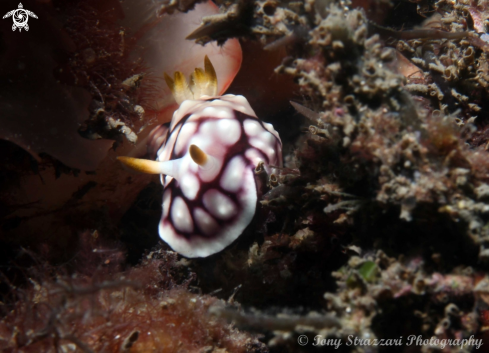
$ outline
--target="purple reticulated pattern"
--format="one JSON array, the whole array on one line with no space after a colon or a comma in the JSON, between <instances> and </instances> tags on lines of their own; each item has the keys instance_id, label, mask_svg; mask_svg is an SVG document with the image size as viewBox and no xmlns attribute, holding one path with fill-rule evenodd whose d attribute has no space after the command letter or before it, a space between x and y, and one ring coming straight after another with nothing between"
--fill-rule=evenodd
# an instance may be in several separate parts
<instances>
[{"instance_id":1,"label":"purple reticulated pattern","mask_svg":"<svg viewBox=\"0 0 489 353\"><path fill-rule=\"evenodd\" d=\"M204 257L222 250L236 239L250 223L255 213L257 202L257 188L255 180L254 169L260 162L264 163L267 169L271 166L282 166L281 140L271 125L262 122L255 116L244 97L228 95L216 99L183 102L170 125L165 142L158 152L158 161L178 160L178 170L174 176L161 176L164 187L163 212L159 228L160 236L176 251L187 257ZM212 163L203 167L198 166L190 157L188 150L193 143L210 156Z\"/></svg>"}]
</instances>

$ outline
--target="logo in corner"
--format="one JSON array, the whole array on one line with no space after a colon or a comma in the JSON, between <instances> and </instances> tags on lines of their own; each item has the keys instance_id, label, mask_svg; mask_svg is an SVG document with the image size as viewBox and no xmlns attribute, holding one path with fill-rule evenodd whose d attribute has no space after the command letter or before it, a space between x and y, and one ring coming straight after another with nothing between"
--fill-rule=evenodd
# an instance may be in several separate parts
<instances>
[{"instance_id":1,"label":"logo in corner","mask_svg":"<svg viewBox=\"0 0 489 353\"><path fill-rule=\"evenodd\" d=\"M13 20L13 24L12 29L14 31L18 28L20 33L23 27L27 32L29 30L28 21L29 16L37 19L39 17L32 12L23 8L23 4L19 3L18 8L9 12L3 16L3 19L7 18L11 16L12 16Z\"/></svg>"}]
</instances>

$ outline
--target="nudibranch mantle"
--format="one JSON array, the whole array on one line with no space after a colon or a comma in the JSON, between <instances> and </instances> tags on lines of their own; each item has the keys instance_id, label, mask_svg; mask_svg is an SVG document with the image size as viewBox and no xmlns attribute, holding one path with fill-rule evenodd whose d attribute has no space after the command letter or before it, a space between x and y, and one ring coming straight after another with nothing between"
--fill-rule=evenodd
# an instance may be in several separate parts
<instances>
[{"instance_id":1,"label":"nudibranch mantle","mask_svg":"<svg viewBox=\"0 0 489 353\"><path fill-rule=\"evenodd\" d=\"M282 146L280 138L272 125L260 121L244 96L227 94L222 96L211 96L203 95L198 98L183 100L174 114L170 124L160 126L151 144L161 146L156 153L156 162L146 161L144 167L139 167L136 162L121 160L135 169L161 174L161 181L164 186L161 220L159 226L159 236L177 252L189 258L206 257L221 251L239 237L252 220L256 212L260 187L255 170L258 165L270 174L271 167L280 167L282 163ZM175 74L175 84L181 84ZM170 79L169 86L174 83Z\"/></svg>"},{"instance_id":2,"label":"nudibranch mantle","mask_svg":"<svg viewBox=\"0 0 489 353\"><path fill-rule=\"evenodd\" d=\"M185 100L175 113L168 129L165 142L156 154L159 162L174 160L179 161L174 170L174 176L162 175L161 180L164 187L162 214L159 230L160 235L174 250L187 257L205 257L223 250L237 238L249 224L255 215L258 198L254 169L262 162L265 168L269 170L270 166L281 166L282 160L280 137L271 124L260 122L245 97L228 94L220 97L202 97L198 100ZM193 144L213 159L204 168L195 163L190 153L190 148Z\"/></svg>"}]
</instances>

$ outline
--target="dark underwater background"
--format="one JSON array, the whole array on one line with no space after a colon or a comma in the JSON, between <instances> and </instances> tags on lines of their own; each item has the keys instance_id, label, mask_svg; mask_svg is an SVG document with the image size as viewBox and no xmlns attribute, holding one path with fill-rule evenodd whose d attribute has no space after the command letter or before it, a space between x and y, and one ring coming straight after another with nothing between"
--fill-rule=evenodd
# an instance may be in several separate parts
<instances>
[{"instance_id":1,"label":"dark underwater background","mask_svg":"<svg viewBox=\"0 0 489 353\"><path fill-rule=\"evenodd\" d=\"M193 49L208 43L226 55L230 41L240 40L242 60L230 54L229 66L242 66L234 79L230 72L228 93L244 95L260 118L274 125L283 142L284 168L266 177L268 188L258 201L256 217L242 235L223 251L206 258L188 259L176 253L157 236L161 212L162 187L158 177L127 173L115 158L130 153L159 122L169 121L175 106L165 102L159 69L147 57L153 42L144 42L164 17L178 18L207 2L192 0L24 0L21 5L38 16L28 20L29 30L12 30L12 17L0 20L0 351L7 352L309 352L337 350L343 352L486 352L489 323L489 60L489 3L484 0L352 0L216 0L212 16L207 13L188 21ZM163 32L151 38L168 41L153 62L162 61L184 45ZM19 7L17 1L3 0L0 5L2 15ZM200 64L204 58L195 49L174 59L195 55Z\"/></svg>"}]
</instances>

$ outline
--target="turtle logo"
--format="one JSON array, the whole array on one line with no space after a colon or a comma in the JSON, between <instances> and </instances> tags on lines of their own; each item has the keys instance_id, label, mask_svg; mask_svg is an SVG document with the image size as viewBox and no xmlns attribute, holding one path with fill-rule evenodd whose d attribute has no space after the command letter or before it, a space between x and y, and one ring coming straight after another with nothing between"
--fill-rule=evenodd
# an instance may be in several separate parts
<instances>
[{"instance_id":1,"label":"turtle logo","mask_svg":"<svg viewBox=\"0 0 489 353\"><path fill-rule=\"evenodd\" d=\"M12 16L13 20L13 24L12 29L14 31L18 28L20 33L23 27L27 32L29 30L28 21L29 16L30 16L37 19L38 17L32 12L28 10L23 9L23 5L19 2L18 8L9 12L3 16L3 19L7 18L11 16Z\"/></svg>"}]
</instances>

